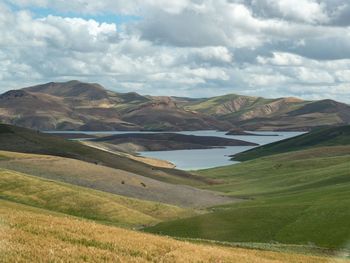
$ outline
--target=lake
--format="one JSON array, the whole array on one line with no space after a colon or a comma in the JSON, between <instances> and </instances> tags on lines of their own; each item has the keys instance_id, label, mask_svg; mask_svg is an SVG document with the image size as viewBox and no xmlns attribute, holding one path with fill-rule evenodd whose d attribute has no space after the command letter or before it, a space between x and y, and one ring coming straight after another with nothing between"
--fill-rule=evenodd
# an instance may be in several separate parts
<instances>
[{"instance_id":1,"label":"lake","mask_svg":"<svg viewBox=\"0 0 350 263\"><path fill-rule=\"evenodd\" d=\"M184 150L162 151L142 152L138 153L142 156L154 158L169 161L175 165L177 169L188 170L194 170L203 169L233 164L239 162L231 161L229 156L235 154L254 148L251 146L231 146L223 148L204 149L196 150ZM181 134L203 136L214 136L235 139L253 142L262 145L282 140L303 134L303 132L251 132L257 134L279 135L277 136L230 135L228 135L219 131L210 130L208 131L188 131L176 132ZM141 133L143 132L113 131L74 131L76 132L66 131L61 132L51 131L47 133L71 133L94 134L110 135L111 134L137 133ZM144 133L150 133L149 131Z\"/></svg>"},{"instance_id":2,"label":"lake","mask_svg":"<svg viewBox=\"0 0 350 263\"><path fill-rule=\"evenodd\" d=\"M143 156L169 161L177 166L176 168L184 170L194 170L210 168L238 163L240 162L231 161L229 156L235 154L254 148L255 146L231 146L223 148L193 150L185 150L163 151L141 152L139 153ZM231 135L225 135L225 132L213 131L190 131L188 132L180 132L178 133L201 136L214 136L235 139L253 142L262 145L282 140L303 134L303 132L253 132L256 134L260 134L279 135L277 136L265 136Z\"/></svg>"}]
</instances>

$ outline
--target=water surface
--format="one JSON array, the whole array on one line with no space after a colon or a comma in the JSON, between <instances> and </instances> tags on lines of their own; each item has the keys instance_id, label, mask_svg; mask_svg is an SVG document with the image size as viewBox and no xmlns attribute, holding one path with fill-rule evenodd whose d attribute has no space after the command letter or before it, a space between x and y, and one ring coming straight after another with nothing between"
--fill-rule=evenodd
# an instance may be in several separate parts
<instances>
[{"instance_id":1,"label":"water surface","mask_svg":"<svg viewBox=\"0 0 350 263\"><path fill-rule=\"evenodd\" d=\"M142 156L160 159L169 161L176 165L177 169L188 170L194 170L210 168L238 163L235 161L231 161L230 155L236 154L256 147L257 146L230 146L223 148L206 149L194 150L184 150L141 152ZM261 136L239 135L225 135L226 132L214 131L186 131L178 133L184 134L202 136L214 136L235 139L247 141L263 145L304 134L301 132L253 132L256 134L262 134L279 135L277 136Z\"/></svg>"},{"instance_id":2,"label":"water surface","mask_svg":"<svg viewBox=\"0 0 350 263\"><path fill-rule=\"evenodd\" d=\"M233 164L239 162L231 161L229 156L235 154L254 148L255 146L230 146L222 148L187 150L157 151L140 152L140 155L153 158L169 161L175 165L178 169L187 170L192 170L203 169ZM225 132L210 130L205 131L187 131L175 132L181 134L203 136L212 136L228 138L241 140L256 143L260 145L263 145L293 137L303 134L303 132L250 132L256 134L275 135L279 136L265 136L243 135L226 135ZM110 135L114 134L137 133L156 133L158 132L124 131L48 131L48 133L65 133L88 134Z\"/></svg>"}]
</instances>

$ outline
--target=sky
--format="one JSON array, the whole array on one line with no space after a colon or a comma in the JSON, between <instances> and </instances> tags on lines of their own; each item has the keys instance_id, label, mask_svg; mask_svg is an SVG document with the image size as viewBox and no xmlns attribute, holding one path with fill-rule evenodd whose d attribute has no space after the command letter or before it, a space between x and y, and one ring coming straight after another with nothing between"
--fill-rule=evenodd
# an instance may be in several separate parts
<instances>
[{"instance_id":1,"label":"sky","mask_svg":"<svg viewBox=\"0 0 350 263\"><path fill-rule=\"evenodd\" d=\"M99 83L108 89L120 92L137 92L143 94L206 97L232 93L268 97L285 97L290 96L313 100L328 98L350 103L350 0L132 0L0 0L0 92L53 81L76 80Z\"/></svg>"}]
</instances>

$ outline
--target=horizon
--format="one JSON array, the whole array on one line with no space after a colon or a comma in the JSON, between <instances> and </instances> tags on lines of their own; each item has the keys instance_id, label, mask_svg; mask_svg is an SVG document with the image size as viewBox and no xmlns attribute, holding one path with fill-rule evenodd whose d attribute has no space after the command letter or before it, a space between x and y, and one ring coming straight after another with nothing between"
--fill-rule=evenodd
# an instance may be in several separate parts
<instances>
[{"instance_id":1,"label":"horizon","mask_svg":"<svg viewBox=\"0 0 350 263\"><path fill-rule=\"evenodd\" d=\"M1 41L0 92L52 81L59 82L76 79L86 82L96 82L113 91L122 92L134 92L159 96L169 95L182 97L205 98L228 94L236 94L269 98L294 97L310 100L332 99L346 103L350 103L350 3L344 0L301 0L297 6L291 0L233 0L229 1L191 0L172 1L156 0L143 1L103 0L97 3L87 0L77 2L21 0L0 0L0 12L3 18L0 22L0 29L3 36Z\"/></svg>"}]
</instances>

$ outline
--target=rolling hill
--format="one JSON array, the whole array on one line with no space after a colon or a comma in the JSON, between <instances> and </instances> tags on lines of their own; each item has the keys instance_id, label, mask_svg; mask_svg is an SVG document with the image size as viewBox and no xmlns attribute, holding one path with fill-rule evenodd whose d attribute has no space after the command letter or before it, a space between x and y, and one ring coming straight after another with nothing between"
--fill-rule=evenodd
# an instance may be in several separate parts
<instances>
[{"instance_id":1,"label":"rolling hill","mask_svg":"<svg viewBox=\"0 0 350 263\"><path fill-rule=\"evenodd\" d=\"M339 127L320 128L299 136L285 140L262 146L253 149L248 151L244 152L238 154L233 157L236 160L242 161L257 158L274 154L282 153L292 151L301 150L313 147L332 146L346 145L350 145L350 126L343 126Z\"/></svg>"},{"instance_id":2,"label":"rolling hill","mask_svg":"<svg viewBox=\"0 0 350 263\"><path fill-rule=\"evenodd\" d=\"M90 189L38 178L9 170L0 169L0 199L6 200L44 209L90 219L116 225L129 227L152 224L169 219L194 214L191 210L163 204L128 198L103 192L96 191Z\"/></svg>"},{"instance_id":3,"label":"rolling hill","mask_svg":"<svg viewBox=\"0 0 350 263\"><path fill-rule=\"evenodd\" d=\"M44 154L57 156L76 159L98 165L105 166L121 170L166 182L178 184L190 184L212 183L187 172L173 169L171 169L156 167L137 161L121 155L114 154L87 146L75 141L69 141L50 134L45 134L28 129L4 124L0 124L0 150L27 153Z\"/></svg>"},{"instance_id":4,"label":"rolling hill","mask_svg":"<svg viewBox=\"0 0 350 263\"><path fill-rule=\"evenodd\" d=\"M239 200L222 196L218 193L203 190L188 186L171 184L150 178L137 174L121 170L85 162L78 160L53 156L32 154L28 154L0 151L0 168L46 179L61 182L123 196L164 203L171 204L183 207L202 208L215 205L239 201Z\"/></svg>"},{"instance_id":5,"label":"rolling hill","mask_svg":"<svg viewBox=\"0 0 350 263\"><path fill-rule=\"evenodd\" d=\"M350 106L345 104L330 100L312 101L306 101L295 98L284 98L270 99L232 94L210 98L196 99L190 98L146 96L135 93L119 93L106 90L100 84L72 81L58 83L53 82L17 90L12 90L0 95L0 122L41 130L160 130L164 131L217 129L226 131L236 127L247 130L309 130L318 126L341 125L350 124Z\"/></svg>"},{"instance_id":6,"label":"rolling hill","mask_svg":"<svg viewBox=\"0 0 350 263\"><path fill-rule=\"evenodd\" d=\"M145 230L150 232L179 237L207 239L234 242L280 243L318 246L333 249L350 249L350 146L325 146L264 157L241 163L241 164L198 171L200 175L213 179L219 180L223 183L208 188L212 190L220 191L230 196L245 198L245 202L218 207L211 213L190 218L161 223Z\"/></svg>"},{"instance_id":7,"label":"rolling hill","mask_svg":"<svg viewBox=\"0 0 350 263\"><path fill-rule=\"evenodd\" d=\"M289 253L281 253L228 247L212 244L193 244L164 237L141 233L115 227L103 225L92 221L84 220L62 214L36 208L2 200L0 200L0 226L1 240L0 251L1 255L0 262L40 262L44 260L52 262L160 262L249 262L260 262L264 263L273 262L302 262L319 263L342 262L346 261L317 256L311 256Z\"/></svg>"}]
</instances>

